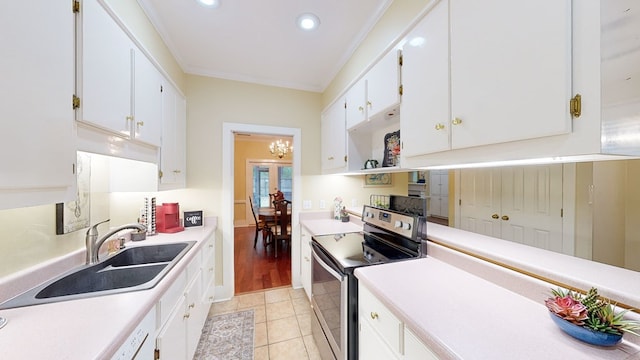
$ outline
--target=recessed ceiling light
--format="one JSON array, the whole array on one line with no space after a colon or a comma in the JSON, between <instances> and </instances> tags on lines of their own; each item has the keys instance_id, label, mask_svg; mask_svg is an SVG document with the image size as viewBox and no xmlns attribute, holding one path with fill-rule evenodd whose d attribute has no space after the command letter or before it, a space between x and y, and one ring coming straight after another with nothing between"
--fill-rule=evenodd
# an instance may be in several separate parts
<instances>
[{"instance_id":1,"label":"recessed ceiling light","mask_svg":"<svg viewBox=\"0 0 640 360\"><path fill-rule=\"evenodd\" d=\"M315 15L310 13L305 13L303 14L302 14L298 17L296 22L299 28L306 31L310 31L315 29L319 26L320 22L319 18Z\"/></svg>"},{"instance_id":2,"label":"recessed ceiling light","mask_svg":"<svg viewBox=\"0 0 640 360\"><path fill-rule=\"evenodd\" d=\"M206 7L212 8L216 8L220 6L220 0L197 0L198 3Z\"/></svg>"}]
</instances>

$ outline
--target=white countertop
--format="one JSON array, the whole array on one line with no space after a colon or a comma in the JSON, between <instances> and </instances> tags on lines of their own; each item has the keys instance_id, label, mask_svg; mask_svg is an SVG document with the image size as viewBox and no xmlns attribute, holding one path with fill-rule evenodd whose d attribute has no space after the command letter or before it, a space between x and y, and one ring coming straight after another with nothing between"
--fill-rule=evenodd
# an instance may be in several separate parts
<instances>
[{"instance_id":1,"label":"white countertop","mask_svg":"<svg viewBox=\"0 0 640 360\"><path fill-rule=\"evenodd\" d=\"M358 232L362 231L362 226L350 221L351 222L341 222L340 220L328 219L315 219L313 220L307 220L301 221L301 225L305 227L313 235L317 235L338 234L347 233Z\"/></svg>"},{"instance_id":2,"label":"white countertop","mask_svg":"<svg viewBox=\"0 0 640 360\"><path fill-rule=\"evenodd\" d=\"M198 241L162 280L154 288L147 290L38 305L4 310L0 310L0 316L8 319L7 325L0 330L0 359L54 359L81 360L110 358L148 312L152 309L160 298L198 251L205 240L214 232L217 225L214 217L212 221L206 221L204 227L188 228L181 232L173 234L160 234L148 237L145 241L127 243L127 247L149 245L153 243L163 243L193 241Z\"/></svg>"},{"instance_id":3,"label":"white countertop","mask_svg":"<svg viewBox=\"0 0 640 360\"><path fill-rule=\"evenodd\" d=\"M398 316L435 354L444 359L599 359L640 359L640 348L626 341L613 348L604 348L587 345L566 335L553 323L544 304L529 299L437 259L428 257L420 259L359 268L354 271L361 284L365 286Z\"/></svg>"}]
</instances>

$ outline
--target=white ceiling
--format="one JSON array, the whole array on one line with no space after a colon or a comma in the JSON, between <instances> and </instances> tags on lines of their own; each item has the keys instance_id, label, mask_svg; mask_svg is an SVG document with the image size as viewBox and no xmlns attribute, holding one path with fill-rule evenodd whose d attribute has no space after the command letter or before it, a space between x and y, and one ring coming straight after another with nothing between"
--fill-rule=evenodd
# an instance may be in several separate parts
<instances>
[{"instance_id":1,"label":"white ceiling","mask_svg":"<svg viewBox=\"0 0 640 360\"><path fill-rule=\"evenodd\" d=\"M185 73L319 92L323 91L393 0L222 0L218 9L206 8L198 4L196 0L138 0ZM304 31L296 27L296 18L303 12L312 12L320 18L320 27L312 32Z\"/></svg>"}]
</instances>

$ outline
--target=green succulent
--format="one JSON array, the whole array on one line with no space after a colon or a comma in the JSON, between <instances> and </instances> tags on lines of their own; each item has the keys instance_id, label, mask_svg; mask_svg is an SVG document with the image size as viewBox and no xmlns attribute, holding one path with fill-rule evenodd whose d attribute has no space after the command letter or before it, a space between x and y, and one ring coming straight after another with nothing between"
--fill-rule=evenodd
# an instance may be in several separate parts
<instances>
[{"instance_id":1,"label":"green succulent","mask_svg":"<svg viewBox=\"0 0 640 360\"><path fill-rule=\"evenodd\" d=\"M587 317L578 324L596 331L613 334L621 335L625 332L640 336L640 322L624 319L625 314L630 310L620 311L616 313L615 308L609 301L602 298L598 293L597 289L592 287L585 295L572 291L559 288L551 290L553 295L557 298L564 298L568 296L582 304L586 309Z\"/></svg>"}]
</instances>

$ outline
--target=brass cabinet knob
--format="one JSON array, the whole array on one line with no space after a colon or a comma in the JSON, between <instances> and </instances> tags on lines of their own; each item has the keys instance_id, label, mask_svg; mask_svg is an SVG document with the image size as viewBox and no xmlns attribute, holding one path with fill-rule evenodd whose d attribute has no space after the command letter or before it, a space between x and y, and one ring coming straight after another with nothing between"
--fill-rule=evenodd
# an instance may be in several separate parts
<instances>
[{"instance_id":1,"label":"brass cabinet knob","mask_svg":"<svg viewBox=\"0 0 640 360\"><path fill-rule=\"evenodd\" d=\"M450 122L454 125L460 125L462 122L462 120L456 117L457 118L455 118Z\"/></svg>"},{"instance_id":2,"label":"brass cabinet knob","mask_svg":"<svg viewBox=\"0 0 640 360\"><path fill-rule=\"evenodd\" d=\"M195 307L195 303L191 303L188 307L190 308L194 308Z\"/></svg>"},{"instance_id":3,"label":"brass cabinet knob","mask_svg":"<svg viewBox=\"0 0 640 360\"><path fill-rule=\"evenodd\" d=\"M181 173L181 171L179 170L173 170L174 173L177 174Z\"/></svg>"},{"instance_id":4,"label":"brass cabinet knob","mask_svg":"<svg viewBox=\"0 0 640 360\"><path fill-rule=\"evenodd\" d=\"M126 116L126 120L131 121L133 121L133 116Z\"/></svg>"},{"instance_id":5,"label":"brass cabinet knob","mask_svg":"<svg viewBox=\"0 0 640 360\"><path fill-rule=\"evenodd\" d=\"M329 159L327 160L334 160L334 157L332 156L327 158Z\"/></svg>"},{"instance_id":6,"label":"brass cabinet knob","mask_svg":"<svg viewBox=\"0 0 640 360\"><path fill-rule=\"evenodd\" d=\"M135 125L139 126L143 126L144 124L144 122L142 121L140 121L135 123L137 124Z\"/></svg>"},{"instance_id":7,"label":"brass cabinet knob","mask_svg":"<svg viewBox=\"0 0 640 360\"><path fill-rule=\"evenodd\" d=\"M497 214L493 214L492 217L494 219L498 219L499 217L499 215Z\"/></svg>"},{"instance_id":8,"label":"brass cabinet knob","mask_svg":"<svg viewBox=\"0 0 640 360\"><path fill-rule=\"evenodd\" d=\"M506 220L505 221L509 220L509 217L507 215L503 215L505 216L502 216L502 220Z\"/></svg>"},{"instance_id":9,"label":"brass cabinet knob","mask_svg":"<svg viewBox=\"0 0 640 360\"><path fill-rule=\"evenodd\" d=\"M364 111L364 107L360 106L359 105L358 110L359 112L363 112Z\"/></svg>"},{"instance_id":10,"label":"brass cabinet knob","mask_svg":"<svg viewBox=\"0 0 640 360\"><path fill-rule=\"evenodd\" d=\"M441 123L439 123L435 125L435 130L443 130L445 127L445 125Z\"/></svg>"},{"instance_id":11,"label":"brass cabinet knob","mask_svg":"<svg viewBox=\"0 0 640 360\"><path fill-rule=\"evenodd\" d=\"M367 105L370 109L372 106L372 105L371 101L367 101Z\"/></svg>"},{"instance_id":12,"label":"brass cabinet knob","mask_svg":"<svg viewBox=\"0 0 640 360\"><path fill-rule=\"evenodd\" d=\"M371 319L375 319L374 320L378 318L378 314L376 312L372 312L370 313Z\"/></svg>"},{"instance_id":13,"label":"brass cabinet knob","mask_svg":"<svg viewBox=\"0 0 640 360\"><path fill-rule=\"evenodd\" d=\"M191 316L190 315L189 313L185 313L183 316L183 319L187 319Z\"/></svg>"}]
</instances>

